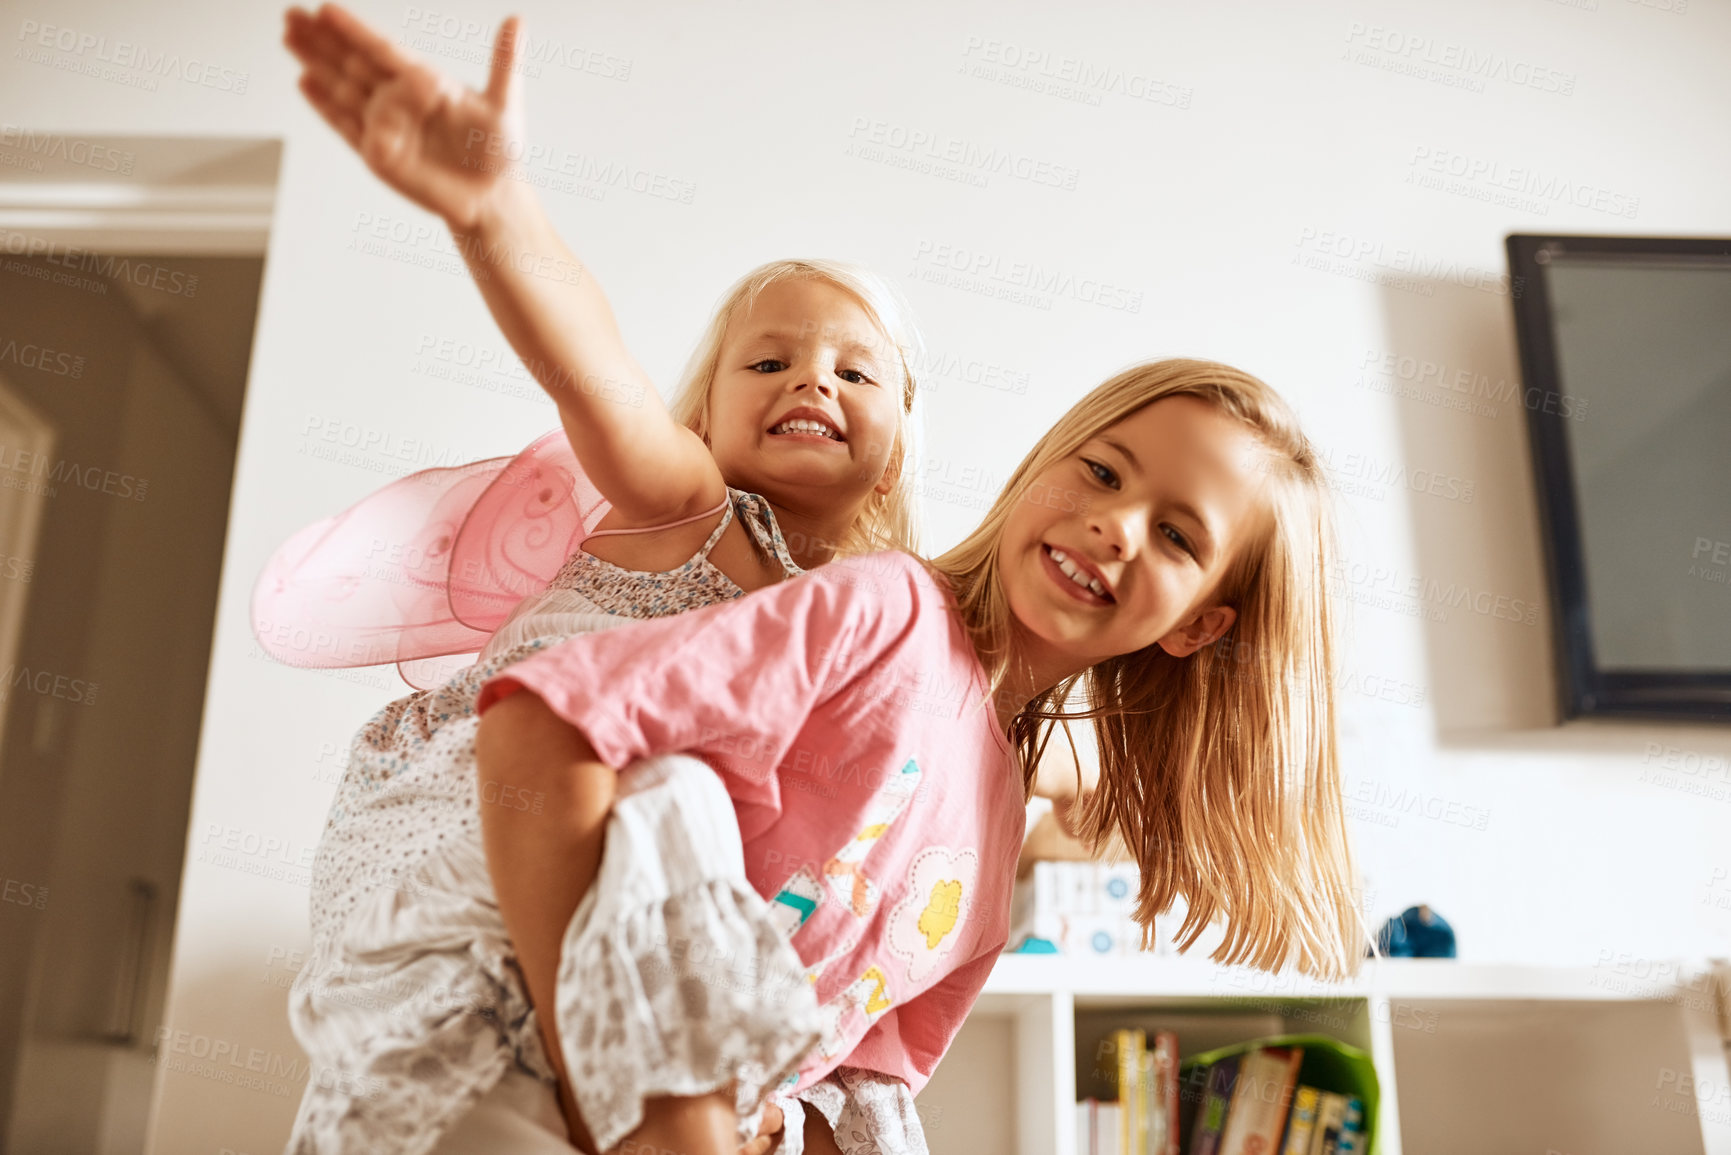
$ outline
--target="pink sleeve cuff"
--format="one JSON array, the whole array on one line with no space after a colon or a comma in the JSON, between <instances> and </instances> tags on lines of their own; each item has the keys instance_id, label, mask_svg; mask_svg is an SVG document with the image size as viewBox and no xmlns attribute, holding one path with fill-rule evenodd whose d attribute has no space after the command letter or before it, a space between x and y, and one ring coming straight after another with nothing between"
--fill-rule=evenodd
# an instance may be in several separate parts
<instances>
[{"instance_id":1,"label":"pink sleeve cuff","mask_svg":"<svg viewBox=\"0 0 1731 1155\"><path fill-rule=\"evenodd\" d=\"M477 699L476 714L481 715L496 702L520 690L526 688L522 682L508 674L503 674L489 680L483 684Z\"/></svg>"}]
</instances>

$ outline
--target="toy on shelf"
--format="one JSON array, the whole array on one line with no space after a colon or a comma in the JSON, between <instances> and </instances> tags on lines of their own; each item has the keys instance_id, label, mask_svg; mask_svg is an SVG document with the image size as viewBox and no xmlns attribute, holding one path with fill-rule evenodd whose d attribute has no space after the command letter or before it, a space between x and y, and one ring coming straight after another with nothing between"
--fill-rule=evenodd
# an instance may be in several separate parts
<instances>
[{"instance_id":1,"label":"toy on shelf","mask_svg":"<svg viewBox=\"0 0 1731 1155\"><path fill-rule=\"evenodd\" d=\"M1435 958L1456 958L1455 936L1450 924L1424 903L1404 911L1400 916L1388 920L1378 937L1378 948L1387 957Z\"/></svg>"}]
</instances>

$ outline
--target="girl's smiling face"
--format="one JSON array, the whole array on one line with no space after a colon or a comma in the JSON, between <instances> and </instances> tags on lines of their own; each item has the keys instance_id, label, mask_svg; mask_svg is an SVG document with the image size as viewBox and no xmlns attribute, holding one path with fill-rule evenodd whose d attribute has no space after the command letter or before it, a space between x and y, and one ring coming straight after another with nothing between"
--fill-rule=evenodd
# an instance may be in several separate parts
<instances>
[{"instance_id":1,"label":"girl's smiling face","mask_svg":"<svg viewBox=\"0 0 1731 1155\"><path fill-rule=\"evenodd\" d=\"M1017 646L1034 670L1035 685L1048 685L1107 658L1134 652L1157 643L1171 655L1183 657L1224 635L1237 613L1212 598L1245 542L1255 536L1268 513L1262 500L1267 452L1252 429L1206 402L1183 394L1155 401L1085 441L1079 448L1035 477L1009 516L998 549L999 570L1009 606L1019 626Z\"/></svg>"},{"instance_id":2,"label":"girl's smiling face","mask_svg":"<svg viewBox=\"0 0 1731 1155\"><path fill-rule=\"evenodd\" d=\"M798 508L817 499L827 506L863 500L873 491L887 492L894 480L887 475L898 436L904 383L900 355L864 307L848 292L820 278L791 278L771 283L727 326L709 399L709 442L714 459L734 485L762 494L778 505Z\"/></svg>"}]
</instances>

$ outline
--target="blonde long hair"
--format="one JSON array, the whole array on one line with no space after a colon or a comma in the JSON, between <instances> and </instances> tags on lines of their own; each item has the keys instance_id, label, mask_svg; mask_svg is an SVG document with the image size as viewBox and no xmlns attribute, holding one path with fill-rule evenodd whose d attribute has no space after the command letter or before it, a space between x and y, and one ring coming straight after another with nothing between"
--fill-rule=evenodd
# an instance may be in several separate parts
<instances>
[{"instance_id":1,"label":"blonde long hair","mask_svg":"<svg viewBox=\"0 0 1731 1155\"><path fill-rule=\"evenodd\" d=\"M888 282L866 269L842 262L814 259L789 259L769 262L747 273L725 293L688 363L670 410L674 419L694 431L707 442L709 401L727 328L742 309L749 311L759 294L777 281L804 278L826 282L853 296L882 331L892 347L902 375L896 440L889 465L897 481L888 493L873 493L841 542L833 543L838 557L892 548L919 553L920 521L915 482L917 474L918 392L914 365L919 361L920 341L907 304Z\"/></svg>"},{"instance_id":2,"label":"blonde long hair","mask_svg":"<svg viewBox=\"0 0 1731 1155\"><path fill-rule=\"evenodd\" d=\"M1178 660L1155 645L1099 663L1038 695L1018 712L1009 729L1027 782L1056 726L1092 717L1099 746L1100 785L1080 811L1079 826L1096 844L1116 831L1139 865L1142 879L1134 915L1149 943L1154 920L1182 896L1187 904L1177 943L1187 949L1218 916L1225 921L1225 938L1212 958L1270 969L1291 965L1322 978L1354 974L1371 939L1359 911L1344 819L1336 738L1333 619L1326 586L1334 548L1326 478L1291 409L1269 386L1240 370L1209 361L1176 359L1138 365L1104 382L1071 408L1027 455L975 532L931 564L949 579L996 696L1018 658L996 554L1006 521L1034 479L1106 428L1162 398L1197 397L1248 426L1265 446L1272 516L1259 539L1246 542L1213 597L1238 611L1233 628L1224 640ZM1077 698L1084 710L1062 708Z\"/></svg>"}]
</instances>

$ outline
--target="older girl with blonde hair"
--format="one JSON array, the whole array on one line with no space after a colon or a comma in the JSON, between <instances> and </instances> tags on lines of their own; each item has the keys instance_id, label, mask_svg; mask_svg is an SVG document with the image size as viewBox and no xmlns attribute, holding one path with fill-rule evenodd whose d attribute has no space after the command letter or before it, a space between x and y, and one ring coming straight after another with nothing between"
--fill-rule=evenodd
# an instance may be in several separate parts
<instances>
[{"instance_id":1,"label":"older girl with blonde hair","mask_svg":"<svg viewBox=\"0 0 1731 1155\"><path fill-rule=\"evenodd\" d=\"M1089 832L1120 834L1143 871L1136 919L1147 929L1181 897L1187 904L1183 946L1213 921L1225 924L1216 960L1337 977L1354 973L1369 938L1355 904L1335 740L1326 488L1318 461L1287 406L1261 381L1222 364L1177 360L1134 367L1093 390L1036 443L976 532L930 564L898 551L842 560L726 605L559 644L503 672L482 688L477 743L480 777L548 799L544 817L484 806L482 833L498 908L539 1022L571 1138L586 1150L727 1151L742 1120L779 1086L790 1150L923 1151L911 1103L970 1009L1008 935L1008 898L1036 762L1059 722L1092 720L1101 754L1101 780L1082 816ZM687 866L732 859L729 871L687 874Z\"/></svg>"}]
</instances>

